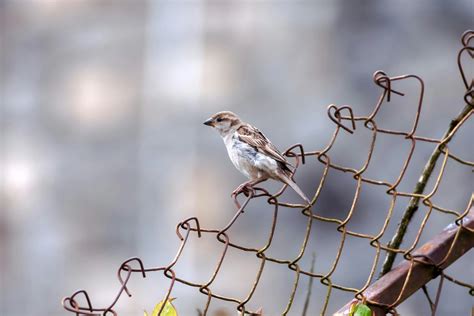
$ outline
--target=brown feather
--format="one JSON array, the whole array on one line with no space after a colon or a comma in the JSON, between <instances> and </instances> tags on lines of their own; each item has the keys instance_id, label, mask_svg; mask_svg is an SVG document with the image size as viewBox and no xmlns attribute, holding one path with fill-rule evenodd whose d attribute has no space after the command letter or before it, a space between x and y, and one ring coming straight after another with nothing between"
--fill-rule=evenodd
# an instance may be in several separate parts
<instances>
[{"instance_id":1,"label":"brown feather","mask_svg":"<svg viewBox=\"0 0 474 316\"><path fill-rule=\"evenodd\" d=\"M291 173L289 167L293 167L278 150L268 139L261 131L254 127L249 124L243 123L237 130L238 135L240 140L255 148L258 151L274 159L279 163L283 170L287 171Z\"/></svg>"}]
</instances>

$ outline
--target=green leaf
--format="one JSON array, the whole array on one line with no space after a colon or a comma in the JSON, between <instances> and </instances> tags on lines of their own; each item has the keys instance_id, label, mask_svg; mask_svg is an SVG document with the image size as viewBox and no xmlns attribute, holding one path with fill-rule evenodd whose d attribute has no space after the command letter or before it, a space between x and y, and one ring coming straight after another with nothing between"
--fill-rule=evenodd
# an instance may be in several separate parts
<instances>
[{"instance_id":1,"label":"green leaf","mask_svg":"<svg viewBox=\"0 0 474 316\"><path fill-rule=\"evenodd\" d=\"M349 316L372 316L372 312L370 308L366 305L362 303L355 303L354 305L353 303L350 309L350 313Z\"/></svg>"},{"instance_id":2,"label":"green leaf","mask_svg":"<svg viewBox=\"0 0 474 316\"><path fill-rule=\"evenodd\" d=\"M179 316L178 315L175 308L171 302L176 298L171 298L167 300L165 305L163 309L159 315L158 314L164 302L165 301L160 301L154 308L151 316L175 316ZM144 315L145 316L149 316L147 312L145 310Z\"/></svg>"}]
</instances>

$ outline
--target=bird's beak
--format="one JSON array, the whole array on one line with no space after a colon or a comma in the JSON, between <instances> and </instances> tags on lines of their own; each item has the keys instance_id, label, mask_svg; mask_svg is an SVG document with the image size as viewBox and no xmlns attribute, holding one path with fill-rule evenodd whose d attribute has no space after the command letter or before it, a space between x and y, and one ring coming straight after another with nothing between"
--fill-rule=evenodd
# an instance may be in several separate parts
<instances>
[{"instance_id":1,"label":"bird's beak","mask_svg":"<svg viewBox=\"0 0 474 316\"><path fill-rule=\"evenodd\" d=\"M214 120L211 118L208 119L202 124L213 127L214 125Z\"/></svg>"}]
</instances>

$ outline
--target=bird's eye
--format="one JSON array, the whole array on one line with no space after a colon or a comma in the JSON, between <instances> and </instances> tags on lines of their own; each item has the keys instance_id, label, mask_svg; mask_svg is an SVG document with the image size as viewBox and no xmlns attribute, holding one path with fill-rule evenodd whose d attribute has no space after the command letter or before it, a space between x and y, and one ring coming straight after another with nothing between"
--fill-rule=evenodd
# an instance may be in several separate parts
<instances>
[{"instance_id":1,"label":"bird's eye","mask_svg":"<svg viewBox=\"0 0 474 316\"><path fill-rule=\"evenodd\" d=\"M216 122L220 122L224 119L221 118L218 118L217 117Z\"/></svg>"}]
</instances>

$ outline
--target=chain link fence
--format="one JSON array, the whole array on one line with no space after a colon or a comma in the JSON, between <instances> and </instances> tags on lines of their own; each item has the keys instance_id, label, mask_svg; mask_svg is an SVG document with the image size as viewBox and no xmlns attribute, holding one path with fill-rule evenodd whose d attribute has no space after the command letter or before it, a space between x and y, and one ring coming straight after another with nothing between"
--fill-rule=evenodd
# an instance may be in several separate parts
<instances>
[{"instance_id":1,"label":"chain link fence","mask_svg":"<svg viewBox=\"0 0 474 316\"><path fill-rule=\"evenodd\" d=\"M451 121L445 135L439 139L417 135L417 129L423 105L424 81L415 75L390 76L379 70L373 76L375 84L382 90L373 112L366 116L358 116L351 106L330 105L327 112L330 120L335 123L335 129L328 145L323 150L306 150L302 144L296 144L283 153L295 161L296 171L300 165L315 162L322 165L324 169L319 184L312 197L310 206L283 201L282 196L286 185L274 194L258 186L253 192L241 192L233 197L235 203L236 213L227 225L222 229L203 228L196 217L189 218L177 224L176 233L181 242L175 257L169 264L158 267L146 267L140 258L131 258L121 264L117 273L120 286L116 295L108 306L96 307L85 290L79 290L62 300L63 308L77 315L119 315L115 308L117 303L124 294L131 296L128 284L132 276L138 274L144 278L151 273L159 272L169 279L169 286L163 300L169 299L177 282L192 287L208 298L200 313L206 315L213 300L221 300L233 303L240 314L255 314L260 312L247 310L246 304L252 299L266 265L270 262L284 266L294 272L294 281L283 315L290 313L302 274L318 280L328 289L325 295L308 295L307 300L323 300L321 315L329 313L328 306L333 291L346 291L354 294L354 301L366 302L378 316L386 313L397 314L396 307L414 292L422 287L434 316L442 290L443 282L448 281L465 288L470 296L474 295L474 286L446 274L443 270L474 246L474 226L473 195L465 204L465 209L453 210L434 202L438 188L443 181L448 160L463 165L471 173L474 165L470 157L461 157L448 148L448 144L474 114L474 80L468 77L464 64L474 57L474 31L466 31L462 37L462 46L458 55L458 65L465 88L464 100L465 104L458 116ZM204 235L214 236L224 247L211 276L206 283L195 283L180 277L173 269L191 238L199 238ZM253 254L260 260L260 265L246 297L234 297L226 296L212 290L213 283L219 274L229 248ZM266 199L269 212L274 212L266 244L261 247L250 248L233 242L228 231L237 222L253 199ZM307 248L314 221L334 224L341 237L338 249L329 270L321 274L301 269L300 260L309 252ZM277 228L278 215L280 208L292 208L300 211L307 219L305 235L298 255L294 258L280 259L267 255ZM368 246L376 250L371 262L371 268L364 284L357 288L334 282L332 276L337 269L346 241L350 238L365 240ZM382 179L369 178L366 173L376 146L376 138L381 134L391 135L404 140L410 144L410 148L403 162L395 181L390 182ZM318 198L330 172L340 172L351 174L356 187L350 208L343 219L318 215ZM383 187L392 201L376 235L350 230L348 224L354 219L361 189ZM416 85L419 98L414 102L416 110L411 129L407 131L383 129L377 123L378 111L396 95L405 96L398 86L399 82ZM340 133L353 134L356 129L367 129L372 135L365 162L360 169L333 163L330 152ZM410 163L416 146L421 143L431 144L435 147L413 192L403 192L398 189ZM433 212L441 212L450 218L447 229L419 248L419 241ZM402 242L413 215L419 208L420 202L426 211L412 243L407 247L401 248ZM380 240L386 235L389 222L400 220L397 230L390 243L384 243ZM401 203L401 198L410 198L409 203L401 219L395 218L393 210L395 206ZM440 275L438 290L433 300L429 294L424 284ZM384 254L385 258L379 280L376 281L377 266ZM432 175L436 180L430 192L424 192ZM393 266L397 255L403 255L404 259L394 270ZM350 302L337 313L349 314ZM435 164L441 159L441 167L438 174L434 174Z\"/></svg>"}]
</instances>

